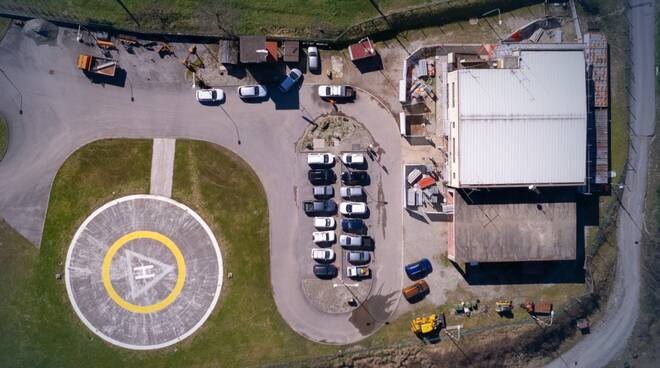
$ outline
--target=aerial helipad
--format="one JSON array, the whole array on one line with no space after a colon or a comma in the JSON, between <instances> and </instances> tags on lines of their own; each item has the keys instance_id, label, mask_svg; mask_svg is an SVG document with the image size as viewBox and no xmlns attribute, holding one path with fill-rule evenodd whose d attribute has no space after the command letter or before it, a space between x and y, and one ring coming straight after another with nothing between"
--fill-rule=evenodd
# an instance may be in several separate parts
<instances>
[{"instance_id":1,"label":"aerial helipad","mask_svg":"<svg viewBox=\"0 0 660 368\"><path fill-rule=\"evenodd\" d=\"M168 198L149 195L138 195L125 197L109 202L90 215L76 232L69 249L66 261L66 287L73 308L86 326L106 341L125 348L143 350L166 347L187 337L200 327L210 314L218 300L222 283L222 259L216 239L204 221L191 209Z\"/></svg>"}]
</instances>

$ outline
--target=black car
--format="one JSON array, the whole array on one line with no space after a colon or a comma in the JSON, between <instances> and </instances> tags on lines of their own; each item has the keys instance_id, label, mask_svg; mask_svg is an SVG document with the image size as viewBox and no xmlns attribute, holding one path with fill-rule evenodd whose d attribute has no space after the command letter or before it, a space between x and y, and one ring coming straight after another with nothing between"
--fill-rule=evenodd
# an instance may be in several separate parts
<instances>
[{"instance_id":1,"label":"black car","mask_svg":"<svg viewBox=\"0 0 660 368\"><path fill-rule=\"evenodd\" d=\"M311 183L315 185L328 184L334 182L335 176L334 172L330 169L313 169L308 171L308 178Z\"/></svg>"},{"instance_id":2,"label":"black car","mask_svg":"<svg viewBox=\"0 0 660 368\"><path fill-rule=\"evenodd\" d=\"M332 200L325 200L327 201L317 200L313 201L303 201L303 208L305 213L309 216L313 216L321 214L333 214L336 210L336 203Z\"/></svg>"},{"instance_id":3,"label":"black car","mask_svg":"<svg viewBox=\"0 0 660 368\"><path fill-rule=\"evenodd\" d=\"M366 184L369 179L369 177L366 171L344 171L341 175L341 179L345 185L355 185Z\"/></svg>"},{"instance_id":4,"label":"black car","mask_svg":"<svg viewBox=\"0 0 660 368\"><path fill-rule=\"evenodd\" d=\"M326 264L317 264L312 267L314 268L313 269L314 275L320 278L327 279L334 278L337 274L337 269L335 266Z\"/></svg>"},{"instance_id":5,"label":"black car","mask_svg":"<svg viewBox=\"0 0 660 368\"><path fill-rule=\"evenodd\" d=\"M341 225L342 231L347 232L351 232L353 233L361 231L365 226L363 220L358 218L343 218L341 222Z\"/></svg>"}]
</instances>

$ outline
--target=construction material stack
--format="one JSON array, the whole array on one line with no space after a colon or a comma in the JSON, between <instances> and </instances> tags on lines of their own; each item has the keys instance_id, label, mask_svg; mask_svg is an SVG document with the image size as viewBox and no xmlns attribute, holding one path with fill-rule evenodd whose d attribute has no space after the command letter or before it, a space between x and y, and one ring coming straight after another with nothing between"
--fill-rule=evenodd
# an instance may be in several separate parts
<instances>
[{"instance_id":1,"label":"construction material stack","mask_svg":"<svg viewBox=\"0 0 660 368\"><path fill-rule=\"evenodd\" d=\"M85 54L80 54L78 58L77 67L85 72L96 74L109 77L114 77L116 72L117 66L117 62L113 60L105 58L93 56Z\"/></svg>"}]
</instances>

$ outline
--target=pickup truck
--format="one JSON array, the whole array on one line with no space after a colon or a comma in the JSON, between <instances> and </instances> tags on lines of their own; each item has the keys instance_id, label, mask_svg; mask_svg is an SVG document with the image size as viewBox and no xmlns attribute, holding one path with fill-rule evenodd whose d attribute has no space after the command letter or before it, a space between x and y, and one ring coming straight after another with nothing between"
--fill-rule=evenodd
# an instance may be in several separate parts
<instances>
[{"instance_id":1,"label":"pickup truck","mask_svg":"<svg viewBox=\"0 0 660 368\"><path fill-rule=\"evenodd\" d=\"M332 200L321 201L317 200L318 201L304 201L303 206L304 212L309 216L313 216L317 214L331 214L336 211L336 203Z\"/></svg>"},{"instance_id":2,"label":"pickup truck","mask_svg":"<svg viewBox=\"0 0 660 368\"><path fill-rule=\"evenodd\" d=\"M318 87L318 93L321 98L330 99L334 98L337 99L351 99L355 98L356 93L354 88L349 86L341 85L322 85Z\"/></svg>"}]
</instances>

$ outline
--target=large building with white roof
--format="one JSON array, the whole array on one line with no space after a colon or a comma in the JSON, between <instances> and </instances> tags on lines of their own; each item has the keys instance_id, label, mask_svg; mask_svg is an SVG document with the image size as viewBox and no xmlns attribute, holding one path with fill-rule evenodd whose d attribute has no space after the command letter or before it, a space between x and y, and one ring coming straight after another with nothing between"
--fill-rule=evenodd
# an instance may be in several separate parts
<instances>
[{"instance_id":1,"label":"large building with white roof","mask_svg":"<svg viewBox=\"0 0 660 368\"><path fill-rule=\"evenodd\" d=\"M459 68L448 73L447 81L448 153L447 176L448 186L455 188L554 186L583 186L587 179L587 101L584 52L580 50L520 50L497 62L496 68Z\"/></svg>"}]
</instances>

